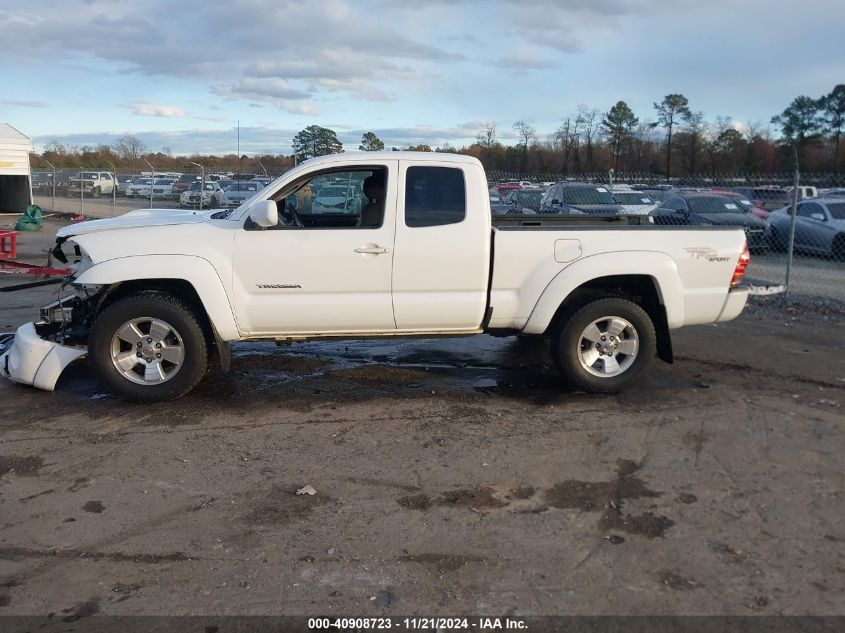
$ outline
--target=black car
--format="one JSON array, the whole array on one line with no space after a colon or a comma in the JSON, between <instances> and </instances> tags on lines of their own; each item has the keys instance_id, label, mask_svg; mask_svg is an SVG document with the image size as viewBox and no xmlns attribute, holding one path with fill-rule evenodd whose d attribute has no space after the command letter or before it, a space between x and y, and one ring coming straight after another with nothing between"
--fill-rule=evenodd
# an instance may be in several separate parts
<instances>
[{"instance_id":1,"label":"black car","mask_svg":"<svg viewBox=\"0 0 845 633\"><path fill-rule=\"evenodd\" d=\"M759 251L768 248L770 243L768 224L763 220L754 216L751 212L735 199L724 195L702 193L679 194L663 202L661 207L652 212L655 224L662 225L713 226L729 226L741 228L745 231L749 249Z\"/></svg>"},{"instance_id":2,"label":"black car","mask_svg":"<svg viewBox=\"0 0 845 633\"><path fill-rule=\"evenodd\" d=\"M545 191L538 189L522 189L520 190L512 190L507 195L505 201L509 208L509 213L519 214L528 213L535 213L539 212L541 201Z\"/></svg>"},{"instance_id":3,"label":"black car","mask_svg":"<svg viewBox=\"0 0 845 633\"><path fill-rule=\"evenodd\" d=\"M543 195L538 213L545 214L602 214L617 215L622 212L623 208L617 204L609 190L601 185L586 183L562 182L554 185Z\"/></svg>"}]
</instances>

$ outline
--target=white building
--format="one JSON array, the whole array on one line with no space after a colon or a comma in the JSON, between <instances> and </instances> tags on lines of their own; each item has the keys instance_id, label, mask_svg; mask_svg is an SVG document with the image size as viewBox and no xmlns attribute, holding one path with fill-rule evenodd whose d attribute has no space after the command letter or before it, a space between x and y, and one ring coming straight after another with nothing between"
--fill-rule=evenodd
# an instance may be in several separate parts
<instances>
[{"instance_id":1,"label":"white building","mask_svg":"<svg viewBox=\"0 0 845 633\"><path fill-rule=\"evenodd\" d=\"M0 212L23 212L32 201L29 154L34 150L30 139L14 128L7 124L0 122Z\"/></svg>"}]
</instances>

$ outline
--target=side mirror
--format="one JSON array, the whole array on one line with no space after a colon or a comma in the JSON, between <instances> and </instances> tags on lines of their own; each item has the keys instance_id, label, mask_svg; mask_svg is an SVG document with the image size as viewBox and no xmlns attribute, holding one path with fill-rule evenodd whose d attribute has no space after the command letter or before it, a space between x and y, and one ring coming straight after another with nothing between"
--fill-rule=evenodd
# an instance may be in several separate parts
<instances>
[{"instance_id":1,"label":"side mirror","mask_svg":"<svg viewBox=\"0 0 845 633\"><path fill-rule=\"evenodd\" d=\"M810 217L815 220L820 221L826 221L825 215L822 213L814 212L816 213L811 213Z\"/></svg>"},{"instance_id":2,"label":"side mirror","mask_svg":"<svg viewBox=\"0 0 845 633\"><path fill-rule=\"evenodd\" d=\"M272 200L260 200L251 206L249 213L250 220L258 226L267 228L278 224L278 210L276 202Z\"/></svg>"}]
</instances>

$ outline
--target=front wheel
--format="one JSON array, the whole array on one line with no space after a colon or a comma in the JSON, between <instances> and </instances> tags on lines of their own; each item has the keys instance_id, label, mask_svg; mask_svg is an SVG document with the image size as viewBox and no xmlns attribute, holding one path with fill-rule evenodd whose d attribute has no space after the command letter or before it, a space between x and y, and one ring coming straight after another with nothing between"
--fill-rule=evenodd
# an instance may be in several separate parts
<instances>
[{"instance_id":1,"label":"front wheel","mask_svg":"<svg viewBox=\"0 0 845 633\"><path fill-rule=\"evenodd\" d=\"M107 306L96 319L89 334L88 348L91 361L103 381L116 392L127 399L142 401L157 401L175 399L185 394L198 384L206 372L208 353L206 337L198 320L190 307L178 298L160 292L143 292L122 298Z\"/></svg>"},{"instance_id":2,"label":"front wheel","mask_svg":"<svg viewBox=\"0 0 845 633\"><path fill-rule=\"evenodd\" d=\"M638 305L622 298L606 298L590 302L579 309L567 320L557 325L552 333L552 358L565 379L573 386L584 391L600 393L611 393L623 390L636 381L651 363L656 353L656 334L651 317Z\"/></svg>"}]
</instances>

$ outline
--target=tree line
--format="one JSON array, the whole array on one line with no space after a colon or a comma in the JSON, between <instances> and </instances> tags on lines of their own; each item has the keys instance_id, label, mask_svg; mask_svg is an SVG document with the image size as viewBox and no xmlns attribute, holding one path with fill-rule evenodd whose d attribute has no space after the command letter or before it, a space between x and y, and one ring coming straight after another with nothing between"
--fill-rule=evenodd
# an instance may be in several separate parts
<instances>
[{"instance_id":1,"label":"tree line","mask_svg":"<svg viewBox=\"0 0 845 633\"><path fill-rule=\"evenodd\" d=\"M518 142L505 145L495 123L482 123L474 143L457 149L448 144L433 148L427 144L390 148L403 150L460 153L478 157L487 169L527 174L565 174L609 170L659 175L669 178L736 172L781 172L793 169L796 157L802 171L842 171L845 164L841 140L845 115L845 84L838 84L830 93L817 97L799 96L769 122L738 125L728 116L717 116L709 121L703 112L694 109L685 95L675 92L654 103L652 112L639 116L621 99L606 111L581 104L551 133L542 134L526 120L518 120L510 126ZM152 153L137 136L123 136L110 146L69 148L54 142L47 145L42 157L58 167L87 167L115 165L120 169L147 170L146 159L158 170L184 171L192 161L203 164L207 171L219 170L277 174L308 158L345 151L335 131L318 125L309 125L294 136L291 144L293 153L261 156L213 155L175 156L166 148ZM357 149L364 151L385 150L385 143L373 132L365 132Z\"/></svg>"}]
</instances>

